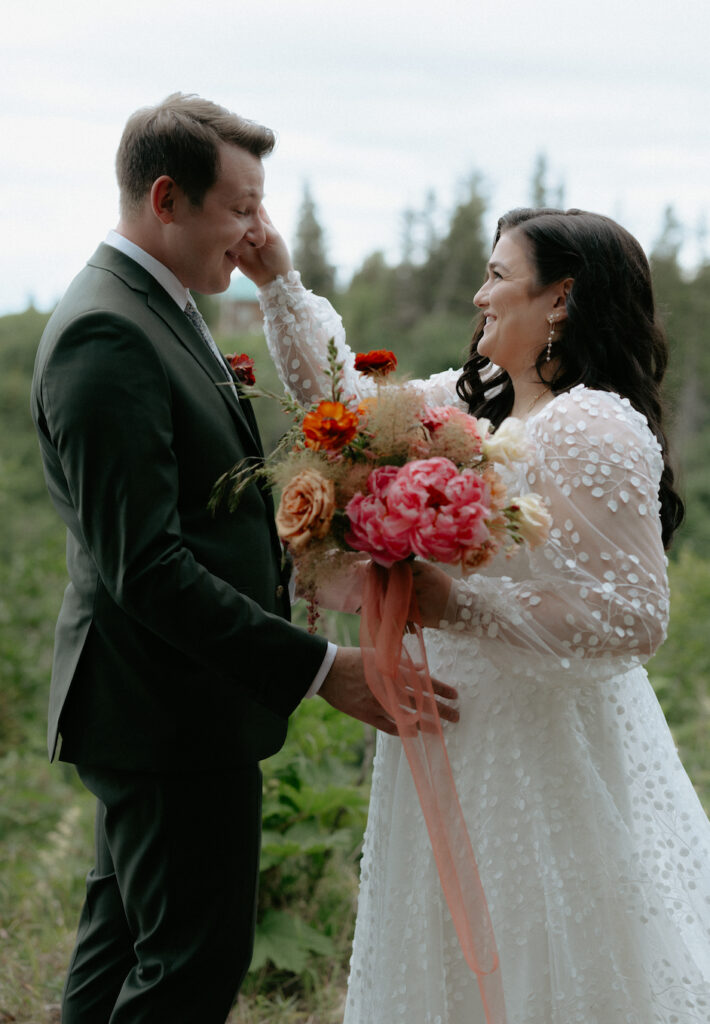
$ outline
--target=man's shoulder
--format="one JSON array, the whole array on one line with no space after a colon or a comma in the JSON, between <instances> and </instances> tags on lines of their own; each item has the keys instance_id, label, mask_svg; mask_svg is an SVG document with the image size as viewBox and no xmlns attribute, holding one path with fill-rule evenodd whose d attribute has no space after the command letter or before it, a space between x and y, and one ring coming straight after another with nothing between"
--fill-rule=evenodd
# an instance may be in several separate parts
<instances>
[{"instance_id":1,"label":"man's shoulder","mask_svg":"<svg viewBox=\"0 0 710 1024\"><path fill-rule=\"evenodd\" d=\"M59 339L68 333L72 334L95 330L97 324L115 323L125 329L133 325L139 332L152 334L158 327L160 320L170 320L174 313L171 300L150 274L129 257L108 245L102 244L73 279L54 310L45 328L40 348L52 347Z\"/></svg>"},{"instance_id":2,"label":"man's shoulder","mask_svg":"<svg viewBox=\"0 0 710 1024\"><path fill-rule=\"evenodd\" d=\"M54 311L54 318L60 321L91 311L120 312L135 305L145 305L151 277L137 264L128 257L107 245L102 244L73 279Z\"/></svg>"}]
</instances>

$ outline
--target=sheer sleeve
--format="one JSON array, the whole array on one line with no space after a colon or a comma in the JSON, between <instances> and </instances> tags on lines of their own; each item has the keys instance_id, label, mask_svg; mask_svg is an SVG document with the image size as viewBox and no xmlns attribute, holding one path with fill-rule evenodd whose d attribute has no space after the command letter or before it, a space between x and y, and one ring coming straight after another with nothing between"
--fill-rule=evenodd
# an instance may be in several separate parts
<instances>
[{"instance_id":1,"label":"sheer sleeve","mask_svg":"<svg viewBox=\"0 0 710 1024\"><path fill-rule=\"evenodd\" d=\"M625 398L580 387L556 398L527 427L533 451L526 476L526 486L543 497L554 522L547 543L527 556L526 579L477 575L454 581L446 628L473 634L483 641L525 652L530 672L539 657L566 669L577 660L596 672L606 660L618 671L620 658L629 662L629 667L647 661L664 639L668 613L668 586L659 515L658 488L662 466L661 450L646 423Z\"/></svg>"},{"instance_id":2,"label":"sheer sleeve","mask_svg":"<svg viewBox=\"0 0 710 1024\"><path fill-rule=\"evenodd\" d=\"M355 371L355 357L347 342L342 320L327 300L305 289L297 271L291 271L286 276L277 278L259 291L259 300L264 317L265 333L270 353L285 387L293 397L305 404L317 401L330 391L330 382L326 375L328 342L333 338L344 367L346 391L362 399L376 392L375 382ZM413 382L415 386L424 392L431 405L455 405L464 408L455 391L459 370L450 369L433 375L426 380Z\"/></svg>"}]
</instances>

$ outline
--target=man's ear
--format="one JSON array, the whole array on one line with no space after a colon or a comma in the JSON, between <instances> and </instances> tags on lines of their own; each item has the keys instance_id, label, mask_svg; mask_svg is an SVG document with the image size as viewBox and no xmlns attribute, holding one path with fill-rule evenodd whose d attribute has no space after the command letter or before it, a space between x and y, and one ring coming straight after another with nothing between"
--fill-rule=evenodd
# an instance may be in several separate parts
<instances>
[{"instance_id":1,"label":"man's ear","mask_svg":"<svg viewBox=\"0 0 710 1024\"><path fill-rule=\"evenodd\" d=\"M173 222L175 215L175 209L179 190L174 180L167 175L163 175L154 181L150 194L150 204L152 212L162 223L167 224Z\"/></svg>"},{"instance_id":2,"label":"man's ear","mask_svg":"<svg viewBox=\"0 0 710 1024\"><path fill-rule=\"evenodd\" d=\"M567 278L560 282L555 287L555 292L552 313L555 323L559 323L567 318L567 299L571 291L574 280L573 278Z\"/></svg>"}]
</instances>

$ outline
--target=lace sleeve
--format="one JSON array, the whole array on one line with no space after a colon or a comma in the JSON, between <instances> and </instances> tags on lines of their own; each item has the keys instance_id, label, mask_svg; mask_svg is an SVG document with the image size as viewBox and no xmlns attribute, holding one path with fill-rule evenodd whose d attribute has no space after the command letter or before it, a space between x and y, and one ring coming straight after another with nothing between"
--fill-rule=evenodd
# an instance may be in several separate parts
<instances>
[{"instance_id":1,"label":"lace sleeve","mask_svg":"<svg viewBox=\"0 0 710 1024\"><path fill-rule=\"evenodd\" d=\"M374 394L377 388L373 381L355 371L355 357L347 342L342 320L327 300L305 289L297 271L291 271L284 277L279 277L259 291L259 300L264 317L265 333L269 350L284 385L291 395L304 404L317 401L330 391L330 382L326 375L328 342L333 338L344 367L346 391L360 398ZM456 383L460 371L452 369L433 375L425 381L414 381L413 385L425 392L430 404L463 406L456 393Z\"/></svg>"},{"instance_id":2,"label":"lace sleeve","mask_svg":"<svg viewBox=\"0 0 710 1024\"><path fill-rule=\"evenodd\" d=\"M662 464L660 449L643 418L618 396L579 388L558 397L528 426L534 453L527 474L527 486L543 496L554 522L547 544L529 554L529 571L524 579L475 575L454 582L448 622L443 627L472 633L486 642L503 643L534 657L552 658L564 669L574 660L599 664L600 659L626 659L635 665L648 659L664 639L668 613L668 587L658 508L658 488Z\"/></svg>"}]
</instances>

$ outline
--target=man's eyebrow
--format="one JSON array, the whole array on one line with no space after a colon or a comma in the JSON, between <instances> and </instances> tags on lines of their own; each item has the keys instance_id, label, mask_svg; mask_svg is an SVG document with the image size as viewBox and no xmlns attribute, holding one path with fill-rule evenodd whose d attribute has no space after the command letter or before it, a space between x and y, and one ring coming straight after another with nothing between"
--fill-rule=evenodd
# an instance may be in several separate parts
<instances>
[{"instance_id":1,"label":"man's eyebrow","mask_svg":"<svg viewBox=\"0 0 710 1024\"><path fill-rule=\"evenodd\" d=\"M258 189L254 187L248 187L238 190L235 194L235 199L240 199L256 197L260 200L263 199L263 193Z\"/></svg>"}]
</instances>

